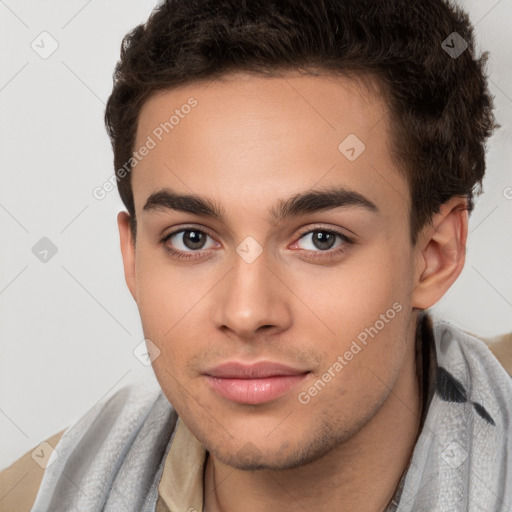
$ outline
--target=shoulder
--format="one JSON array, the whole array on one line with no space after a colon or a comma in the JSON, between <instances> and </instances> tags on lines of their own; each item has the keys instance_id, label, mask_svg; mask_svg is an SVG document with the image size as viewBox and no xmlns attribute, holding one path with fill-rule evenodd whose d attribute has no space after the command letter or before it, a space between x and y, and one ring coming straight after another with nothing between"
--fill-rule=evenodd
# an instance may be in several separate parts
<instances>
[{"instance_id":1,"label":"shoulder","mask_svg":"<svg viewBox=\"0 0 512 512\"><path fill-rule=\"evenodd\" d=\"M44 473L44 463L39 463L37 458L46 459L47 454L44 452L55 448L66 430L62 430L47 439L27 452L8 467L0 471L0 510L3 512L27 512L31 509L40 486Z\"/></svg>"},{"instance_id":2,"label":"shoulder","mask_svg":"<svg viewBox=\"0 0 512 512\"><path fill-rule=\"evenodd\" d=\"M436 384L438 392L443 391L446 396L450 396L449 400L460 402L470 402L481 416L485 408L485 413L496 420L504 427L499 430L507 439L512 457L512 379L506 368L505 364L497 358L484 339L471 334L450 322L443 320L435 323L434 329L435 335L439 379Z\"/></svg>"},{"instance_id":3,"label":"shoulder","mask_svg":"<svg viewBox=\"0 0 512 512\"><path fill-rule=\"evenodd\" d=\"M512 376L512 333L508 333L503 335L489 338L483 338L483 340L493 354L498 360L510 376Z\"/></svg>"},{"instance_id":4,"label":"shoulder","mask_svg":"<svg viewBox=\"0 0 512 512\"><path fill-rule=\"evenodd\" d=\"M139 431L145 423L155 421L155 413L161 417L167 416L171 408L158 385L151 383L138 383L125 386L109 396L100 400L68 428L54 435L25 454L0 474L0 512L17 512L30 511L37 499L47 499L52 495L55 489L62 485L61 479L64 467L68 464L80 473L86 469L98 465L97 457L106 447L113 456L122 457L128 446L135 441ZM45 446L48 452L54 452L51 459L41 466L35 463L39 448ZM105 476L115 470L115 464L106 464L104 470Z\"/></svg>"},{"instance_id":5,"label":"shoulder","mask_svg":"<svg viewBox=\"0 0 512 512\"><path fill-rule=\"evenodd\" d=\"M486 366L496 369L501 376L505 373L512 377L512 333L507 333L499 336L489 337L484 337L464 329L447 320L434 320L436 337L441 351L446 352L456 346L468 354L472 354L480 362Z\"/></svg>"}]
</instances>

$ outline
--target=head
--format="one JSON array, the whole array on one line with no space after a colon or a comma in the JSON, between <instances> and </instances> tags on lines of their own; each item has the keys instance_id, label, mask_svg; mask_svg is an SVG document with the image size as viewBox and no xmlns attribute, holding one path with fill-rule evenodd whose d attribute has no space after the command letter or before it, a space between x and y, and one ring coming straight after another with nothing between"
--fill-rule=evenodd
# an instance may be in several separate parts
<instances>
[{"instance_id":1,"label":"head","mask_svg":"<svg viewBox=\"0 0 512 512\"><path fill-rule=\"evenodd\" d=\"M392 1L295 0L254 3L231 0L174 0L158 5L148 21L125 36L106 112L106 124L113 146L118 188L126 210L118 216L126 281L139 309L145 336L159 351L152 364L163 391L185 422L209 450L227 463L244 468L286 468L312 461L355 433L376 414L412 363L411 340L417 313L439 301L463 269L468 217L485 172L485 142L496 127L484 71L487 54L475 58L473 32L466 13L442 0ZM215 366L226 361L276 361L308 373L303 381L286 394L264 403L236 403L218 394L207 384L205 375ZM468 45L456 58L443 44L455 31ZM250 440L257 450L242 451Z\"/></svg>"}]
</instances>

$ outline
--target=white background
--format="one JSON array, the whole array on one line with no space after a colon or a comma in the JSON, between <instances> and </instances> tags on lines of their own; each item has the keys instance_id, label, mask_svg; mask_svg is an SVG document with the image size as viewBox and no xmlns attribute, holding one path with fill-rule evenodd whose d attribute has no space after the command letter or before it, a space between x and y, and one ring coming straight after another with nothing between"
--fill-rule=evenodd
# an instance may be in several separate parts
<instances>
[{"instance_id":1,"label":"white background","mask_svg":"<svg viewBox=\"0 0 512 512\"><path fill-rule=\"evenodd\" d=\"M82 0L42 1L0 0L0 173L0 222L2 238L0 257L0 469L37 444L75 421L99 400L136 379L154 379L151 368L143 366L131 352L143 339L138 311L124 281L115 214L123 208L116 189L100 202L93 197L92 190L113 174L112 152L103 124L104 107L112 86L111 77L124 33L147 19L155 0L119 1ZM512 331L512 202L503 192L512 185L512 65L512 0L461 0L477 29L479 55L482 49L490 50L490 89L495 98L498 121L503 125L488 143L488 167L483 192L471 217L466 266L460 278L433 310L440 317L483 337ZM48 59L42 59L30 46L46 30L58 43L58 48ZM32 248L42 237L49 237L59 252L45 264L31 252Z\"/></svg>"}]
</instances>

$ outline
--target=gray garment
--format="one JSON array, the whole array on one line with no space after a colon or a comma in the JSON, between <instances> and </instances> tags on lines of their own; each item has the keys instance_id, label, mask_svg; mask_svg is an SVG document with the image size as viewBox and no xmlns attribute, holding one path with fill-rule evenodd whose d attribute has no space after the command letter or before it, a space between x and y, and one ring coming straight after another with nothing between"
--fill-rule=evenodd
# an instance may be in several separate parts
<instances>
[{"instance_id":1,"label":"gray garment","mask_svg":"<svg viewBox=\"0 0 512 512\"><path fill-rule=\"evenodd\" d=\"M433 329L428 327L432 319L427 314L423 323L424 338L428 338L431 331L436 343L430 342L427 401L428 411L408 467L386 512L512 512L512 380L508 374L483 341L463 332L447 321L435 322Z\"/></svg>"},{"instance_id":2,"label":"gray garment","mask_svg":"<svg viewBox=\"0 0 512 512\"><path fill-rule=\"evenodd\" d=\"M172 408L158 386L149 383L145 386L129 385L116 392L110 399L101 401L76 423L66 430L56 447L57 457L45 471L32 512L154 512L158 496L158 484L162 473L166 455L176 431L177 414Z\"/></svg>"},{"instance_id":3,"label":"gray garment","mask_svg":"<svg viewBox=\"0 0 512 512\"><path fill-rule=\"evenodd\" d=\"M484 343L444 321L434 323L427 313L419 317L416 342L422 357L424 405L420 433L411 458L386 512L512 512L512 380ZM130 385L120 390L109 399L99 403L65 432L56 448L57 456L45 472L32 512L154 512L158 495L158 487L166 457L176 431L177 414L159 388L151 384L144 387Z\"/></svg>"}]
</instances>

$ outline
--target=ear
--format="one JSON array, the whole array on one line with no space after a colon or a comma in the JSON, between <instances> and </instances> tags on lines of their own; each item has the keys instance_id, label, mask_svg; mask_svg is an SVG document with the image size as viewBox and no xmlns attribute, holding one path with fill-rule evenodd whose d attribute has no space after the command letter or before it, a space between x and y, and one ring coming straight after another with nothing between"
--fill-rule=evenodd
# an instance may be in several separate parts
<instances>
[{"instance_id":1,"label":"ear","mask_svg":"<svg viewBox=\"0 0 512 512\"><path fill-rule=\"evenodd\" d=\"M415 247L415 275L414 288L412 294L412 307L422 309L427 309L441 299L460 274L464 266L468 226L467 198L455 197L442 205L439 212L432 218L432 222L426 225L421 232Z\"/></svg>"},{"instance_id":2,"label":"ear","mask_svg":"<svg viewBox=\"0 0 512 512\"><path fill-rule=\"evenodd\" d=\"M124 269L125 281L135 301L137 301L136 295L135 264L135 246L130 227L130 214L124 211L118 212L117 220L120 238L120 243Z\"/></svg>"}]
</instances>

